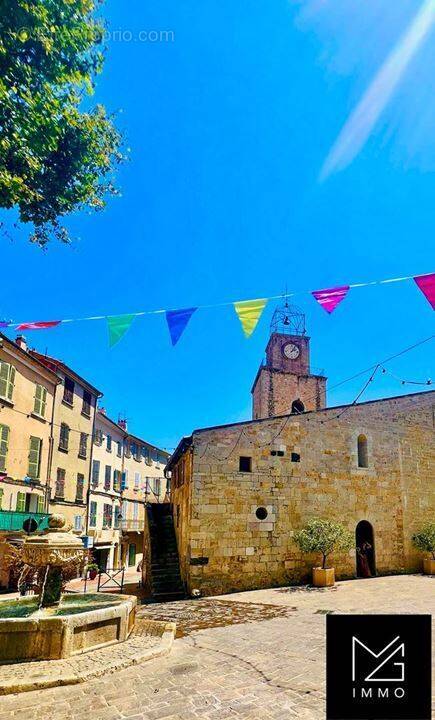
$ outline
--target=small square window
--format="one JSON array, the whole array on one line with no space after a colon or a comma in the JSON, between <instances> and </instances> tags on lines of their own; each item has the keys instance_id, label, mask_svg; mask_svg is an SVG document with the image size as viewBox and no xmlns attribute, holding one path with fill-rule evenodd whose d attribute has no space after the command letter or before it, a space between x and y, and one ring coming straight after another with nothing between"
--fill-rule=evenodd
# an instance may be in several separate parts
<instances>
[{"instance_id":1,"label":"small square window","mask_svg":"<svg viewBox=\"0 0 435 720\"><path fill-rule=\"evenodd\" d=\"M291 462L300 462L300 454L292 452L291 455Z\"/></svg>"},{"instance_id":2,"label":"small square window","mask_svg":"<svg viewBox=\"0 0 435 720\"><path fill-rule=\"evenodd\" d=\"M240 456L239 461L239 472L252 472L252 457Z\"/></svg>"}]
</instances>

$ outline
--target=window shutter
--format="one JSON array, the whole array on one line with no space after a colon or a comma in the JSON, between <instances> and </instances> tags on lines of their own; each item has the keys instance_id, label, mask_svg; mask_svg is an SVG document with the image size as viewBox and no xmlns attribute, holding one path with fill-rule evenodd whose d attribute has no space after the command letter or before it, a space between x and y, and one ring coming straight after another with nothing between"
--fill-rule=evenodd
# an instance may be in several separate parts
<instances>
[{"instance_id":1,"label":"window shutter","mask_svg":"<svg viewBox=\"0 0 435 720\"><path fill-rule=\"evenodd\" d=\"M8 451L8 447L10 431L9 427L4 425L0 425L0 470L3 471L6 469L6 460Z\"/></svg>"},{"instance_id":2,"label":"window shutter","mask_svg":"<svg viewBox=\"0 0 435 720\"><path fill-rule=\"evenodd\" d=\"M7 390L9 374L9 365L4 362L0 362L0 396L6 398L7 396Z\"/></svg>"},{"instance_id":3,"label":"window shutter","mask_svg":"<svg viewBox=\"0 0 435 720\"><path fill-rule=\"evenodd\" d=\"M2 509L2 505L4 490L3 488L0 488L0 510Z\"/></svg>"},{"instance_id":4,"label":"window shutter","mask_svg":"<svg viewBox=\"0 0 435 720\"><path fill-rule=\"evenodd\" d=\"M40 462L41 439L34 437L30 437L30 443L28 461L29 459L28 470L28 476L35 479L39 478Z\"/></svg>"},{"instance_id":5,"label":"window shutter","mask_svg":"<svg viewBox=\"0 0 435 720\"><path fill-rule=\"evenodd\" d=\"M18 492L17 495L16 511L19 512L23 512L25 511L25 507L26 493L22 492Z\"/></svg>"},{"instance_id":6,"label":"window shutter","mask_svg":"<svg viewBox=\"0 0 435 720\"><path fill-rule=\"evenodd\" d=\"M44 496L38 496L37 503L37 512L40 513L44 513Z\"/></svg>"},{"instance_id":7,"label":"window shutter","mask_svg":"<svg viewBox=\"0 0 435 720\"><path fill-rule=\"evenodd\" d=\"M35 393L35 397L34 412L42 417L46 416L45 415L46 405L47 389L37 383Z\"/></svg>"},{"instance_id":8,"label":"window shutter","mask_svg":"<svg viewBox=\"0 0 435 720\"><path fill-rule=\"evenodd\" d=\"M13 393L15 381L15 376L16 372L14 367L11 364L9 371L9 380L7 392L7 399L12 400Z\"/></svg>"}]
</instances>

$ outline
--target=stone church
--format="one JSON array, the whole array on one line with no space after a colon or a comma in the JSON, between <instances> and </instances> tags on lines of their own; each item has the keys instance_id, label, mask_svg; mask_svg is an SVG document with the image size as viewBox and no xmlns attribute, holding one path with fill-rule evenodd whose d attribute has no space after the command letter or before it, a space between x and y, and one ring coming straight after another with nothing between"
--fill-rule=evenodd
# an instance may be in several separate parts
<instances>
[{"instance_id":1,"label":"stone church","mask_svg":"<svg viewBox=\"0 0 435 720\"><path fill-rule=\"evenodd\" d=\"M188 591L198 590L205 595L298 583L309 579L312 565L319 559L303 555L293 541L293 533L313 517L339 520L355 534L356 545L368 540L373 550L370 562L372 575L421 570L421 555L412 547L412 535L435 516L435 477L434 438L435 394L431 391L330 408L326 404L326 378L323 372L310 367L310 339L306 334L305 319L302 313L286 305L275 312L264 363L259 368L253 387L253 420L197 430L180 442L167 467L171 473L172 503L182 575ZM358 576L356 551L331 556L338 579Z\"/></svg>"}]
</instances>

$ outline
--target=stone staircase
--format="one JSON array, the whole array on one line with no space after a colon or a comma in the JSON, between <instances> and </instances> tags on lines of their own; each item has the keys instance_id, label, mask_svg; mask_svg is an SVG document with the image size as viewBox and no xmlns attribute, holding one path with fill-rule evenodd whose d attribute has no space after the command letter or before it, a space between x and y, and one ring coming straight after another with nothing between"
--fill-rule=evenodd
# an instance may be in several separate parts
<instances>
[{"instance_id":1,"label":"stone staircase","mask_svg":"<svg viewBox=\"0 0 435 720\"><path fill-rule=\"evenodd\" d=\"M151 588L153 600L160 602L172 601L182 599L186 597L184 586L181 578L178 551L172 513L168 502L148 505L148 517L151 545Z\"/></svg>"}]
</instances>

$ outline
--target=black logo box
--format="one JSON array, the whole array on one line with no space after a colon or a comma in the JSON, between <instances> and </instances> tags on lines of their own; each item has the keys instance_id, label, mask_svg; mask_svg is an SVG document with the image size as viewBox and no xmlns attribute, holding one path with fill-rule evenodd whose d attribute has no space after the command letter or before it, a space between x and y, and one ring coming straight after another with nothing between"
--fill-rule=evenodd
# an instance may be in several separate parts
<instances>
[{"instance_id":1,"label":"black logo box","mask_svg":"<svg viewBox=\"0 0 435 720\"><path fill-rule=\"evenodd\" d=\"M331 614L326 617L327 662L326 673L326 720L431 720L431 615L339 615Z\"/></svg>"}]
</instances>

